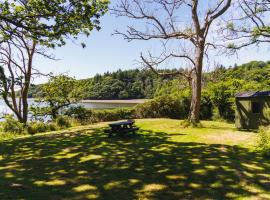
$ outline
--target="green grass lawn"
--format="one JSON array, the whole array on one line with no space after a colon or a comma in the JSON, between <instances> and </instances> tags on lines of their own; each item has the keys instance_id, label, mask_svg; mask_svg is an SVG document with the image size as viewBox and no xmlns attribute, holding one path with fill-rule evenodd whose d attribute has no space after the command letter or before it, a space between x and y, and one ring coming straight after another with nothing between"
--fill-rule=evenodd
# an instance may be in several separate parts
<instances>
[{"instance_id":1,"label":"green grass lawn","mask_svg":"<svg viewBox=\"0 0 270 200\"><path fill-rule=\"evenodd\" d=\"M204 128L182 128L178 120L158 119L151 119L147 120L137 120L136 124L142 129L137 133L139 134L108 138L103 129L107 123L74 128L65 131L7 140L0 142L0 199L33 199L37 200L48 199L52 200L63 199L106 199L110 200L139 199L223 199L270 199L270 160L264 159L254 151L256 133L248 132L241 132L234 129L234 125L218 122L202 122Z\"/></svg>"}]
</instances>

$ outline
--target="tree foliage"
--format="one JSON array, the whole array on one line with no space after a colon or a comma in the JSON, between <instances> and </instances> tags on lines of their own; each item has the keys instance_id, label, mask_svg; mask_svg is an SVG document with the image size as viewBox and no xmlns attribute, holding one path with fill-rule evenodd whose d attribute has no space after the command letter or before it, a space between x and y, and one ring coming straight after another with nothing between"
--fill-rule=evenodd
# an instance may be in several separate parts
<instances>
[{"instance_id":1,"label":"tree foliage","mask_svg":"<svg viewBox=\"0 0 270 200\"><path fill-rule=\"evenodd\" d=\"M237 8L238 12L235 12L233 16L227 21L227 25L226 30L230 30L225 34L225 38L231 41L227 47L234 51L250 45L262 43L270 43L270 25L269 21L270 7L270 0L238 0Z\"/></svg>"},{"instance_id":2,"label":"tree foliage","mask_svg":"<svg viewBox=\"0 0 270 200\"><path fill-rule=\"evenodd\" d=\"M108 72L103 75L97 75L91 79L83 80L85 87L85 95L87 99L130 99L151 98L154 96L155 90L159 82L163 82L163 80L156 76L151 71L145 70L141 71L137 69L135 70L129 70L125 71L119 70L115 72L110 73Z\"/></svg>"},{"instance_id":3,"label":"tree foliage","mask_svg":"<svg viewBox=\"0 0 270 200\"><path fill-rule=\"evenodd\" d=\"M36 117L41 116L50 116L54 119L58 118L59 113L63 108L67 107L72 104L76 103L82 99L83 97L82 87L81 84L74 79L65 75L60 75L55 77L50 78L49 82L45 84L40 87L39 96L40 94L39 98L36 99L37 104L38 105L31 108L32 112Z\"/></svg>"},{"instance_id":4,"label":"tree foliage","mask_svg":"<svg viewBox=\"0 0 270 200\"><path fill-rule=\"evenodd\" d=\"M107 10L109 0L83 0L79 1L69 0L16 0L2 0L0 3L0 27L2 40L8 40L17 30L17 28L23 29L26 35L37 41L41 44L53 47L56 45L61 45L65 44L65 39L70 36L76 38L80 32L88 36L94 28L100 30L100 18Z\"/></svg>"}]
</instances>

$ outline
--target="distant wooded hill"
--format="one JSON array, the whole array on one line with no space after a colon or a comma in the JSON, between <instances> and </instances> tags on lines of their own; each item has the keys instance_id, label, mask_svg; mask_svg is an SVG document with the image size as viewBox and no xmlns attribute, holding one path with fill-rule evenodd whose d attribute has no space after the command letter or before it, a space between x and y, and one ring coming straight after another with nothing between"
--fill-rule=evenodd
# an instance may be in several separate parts
<instances>
[{"instance_id":1,"label":"distant wooded hill","mask_svg":"<svg viewBox=\"0 0 270 200\"><path fill-rule=\"evenodd\" d=\"M92 78L81 80L77 80L83 85L86 99L136 99L151 98L168 93L178 92L189 86L182 77L160 78L151 71L134 69L136 70L119 70L115 72L108 72L102 75L98 74ZM203 82L204 88L211 87L215 84L231 84L237 88L237 84L246 85L245 87L239 86L239 90L252 90L256 89L261 90L270 90L270 62L254 61L238 66L237 65L226 68L224 66L220 66L211 72L204 74ZM31 87L29 94L29 98L38 96L38 92L41 85L36 85ZM175 70L168 70L170 71L176 71Z\"/></svg>"}]
</instances>

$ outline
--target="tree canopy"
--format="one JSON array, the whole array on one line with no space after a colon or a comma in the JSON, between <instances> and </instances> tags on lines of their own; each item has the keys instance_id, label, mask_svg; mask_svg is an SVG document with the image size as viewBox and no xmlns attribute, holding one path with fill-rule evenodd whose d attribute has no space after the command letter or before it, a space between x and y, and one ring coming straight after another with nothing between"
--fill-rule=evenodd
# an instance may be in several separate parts
<instances>
[{"instance_id":1,"label":"tree canopy","mask_svg":"<svg viewBox=\"0 0 270 200\"><path fill-rule=\"evenodd\" d=\"M270 0L238 0L237 8L238 12L235 12L232 16L228 21L226 29L230 30L225 35L226 40L229 40L230 42L228 46L230 50L236 50L250 45L262 43L270 43L270 25L269 21L270 7Z\"/></svg>"},{"instance_id":2,"label":"tree canopy","mask_svg":"<svg viewBox=\"0 0 270 200\"><path fill-rule=\"evenodd\" d=\"M0 27L2 40L7 40L13 33L17 31L17 28L21 28L28 36L36 40L41 44L53 47L56 45L61 45L65 44L65 39L68 37L77 37L79 33L83 33L87 35L95 28L99 30L100 28L100 17L106 13L109 2L108 0L80 0L82 1L72 0L2 0L0 3Z\"/></svg>"},{"instance_id":3,"label":"tree canopy","mask_svg":"<svg viewBox=\"0 0 270 200\"><path fill-rule=\"evenodd\" d=\"M55 119L59 114L60 110L72 104L77 102L83 98L83 94L81 84L74 79L74 78L66 76L67 75L61 75L54 77L50 78L49 82L45 84L40 87L39 96L40 97L36 99L37 105L37 106L33 106L31 109L35 117L36 116L46 116L48 115ZM45 105L47 106L39 106L41 104Z\"/></svg>"}]
</instances>

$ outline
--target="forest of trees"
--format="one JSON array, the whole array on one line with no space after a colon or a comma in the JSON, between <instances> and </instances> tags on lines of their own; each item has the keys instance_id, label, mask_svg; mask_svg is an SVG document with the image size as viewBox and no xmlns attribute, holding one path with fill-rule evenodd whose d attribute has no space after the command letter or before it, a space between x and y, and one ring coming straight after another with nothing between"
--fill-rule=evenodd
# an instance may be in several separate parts
<instances>
[{"instance_id":1,"label":"forest of trees","mask_svg":"<svg viewBox=\"0 0 270 200\"><path fill-rule=\"evenodd\" d=\"M150 99L154 97L156 90L164 83L174 79L170 78L166 79L155 75L152 71L146 70L133 69L131 70L119 70L115 72L108 72L102 75L98 74L91 78L81 80L77 80L83 88L84 95L84 99L106 100L131 99ZM33 85L31 89L29 94L29 98L34 98L40 95L40 85ZM167 70L170 71L175 71L173 70Z\"/></svg>"},{"instance_id":2,"label":"forest of trees","mask_svg":"<svg viewBox=\"0 0 270 200\"><path fill-rule=\"evenodd\" d=\"M148 70L131 69L133 70L119 70L115 72L108 72L102 75L98 74L91 78L77 81L85 88L83 90L85 99L112 99L116 100L121 99L149 99L163 95L170 95L176 93L181 93L185 89L189 88L187 81L182 76L170 78L161 77ZM270 72L270 62L254 61L238 66L230 66L227 68L221 65L215 68L213 71L203 74L203 90L215 90L215 87L220 93L222 88L230 87L230 96L233 96L236 92L252 90L270 90L270 82L269 78ZM38 97L40 84L32 87L28 97ZM171 72L175 70L167 70Z\"/></svg>"}]
</instances>

